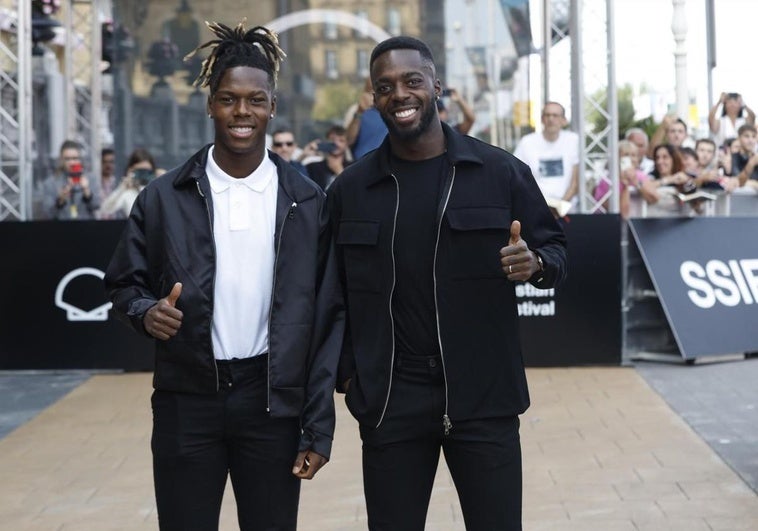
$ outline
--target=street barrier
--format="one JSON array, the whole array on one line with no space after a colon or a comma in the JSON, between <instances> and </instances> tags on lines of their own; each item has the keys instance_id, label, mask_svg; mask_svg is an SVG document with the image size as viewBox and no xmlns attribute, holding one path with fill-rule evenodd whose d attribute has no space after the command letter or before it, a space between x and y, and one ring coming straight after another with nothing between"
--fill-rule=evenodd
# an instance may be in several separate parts
<instances>
[{"instance_id":1,"label":"street barrier","mask_svg":"<svg viewBox=\"0 0 758 531\"><path fill-rule=\"evenodd\" d=\"M40 221L36 222L0 222L0 244L5 251L0 262L0 321L2 328L0 335L0 370L96 369L153 370L152 343L115 319L105 294L102 277L123 227L123 221Z\"/></svg>"},{"instance_id":2,"label":"street barrier","mask_svg":"<svg viewBox=\"0 0 758 531\"><path fill-rule=\"evenodd\" d=\"M3 303L0 307L0 369L119 369L137 371L152 369L152 343L115 319L105 294L102 277L123 227L123 221L84 221L56 222L0 222L0 244L6 251L0 265L0 291ZM564 285L556 290L537 290L526 284L517 286L525 364L531 366L562 366L600 364L618 365L621 359L620 280L620 221L618 216L575 215L566 223L569 246L569 275Z\"/></svg>"},{"instance_id":3,"label":"street barrier","mask_svg":"<svg viewBox=\"0 0 758 531\"><path fill-rule=\"evenodd\" d=\"M634 274L628 292L632 314L631 321L649 321L658 306L662 310L676 344L676 353L686 360L693 360L700 357L739 354L758 351L758 217L711 217L707 218L654 218L630 220L632 255L640 254L650 281L650 287L644 285L645 280ZM649 346L655 341L636 341L637 346L644 350L662 350ZM631 322L628 327L631 335L643 328ZM635 307L649 306L650 310L635 313ZM656 333L661 331L660 324L655 324Z\"/></svg>"}]
</instances>

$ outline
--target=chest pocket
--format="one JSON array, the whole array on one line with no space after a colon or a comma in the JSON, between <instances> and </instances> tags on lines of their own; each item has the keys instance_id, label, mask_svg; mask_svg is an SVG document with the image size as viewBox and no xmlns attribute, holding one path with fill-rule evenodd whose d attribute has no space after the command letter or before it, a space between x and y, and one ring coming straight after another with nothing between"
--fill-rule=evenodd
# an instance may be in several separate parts
<instances>
[{"instance_id":1,"label":"chest pocket","mask_svg":"<svg viewBox=\"0 0 758 531\"><path fill-rule=\"evenodd\" d=\"M368 220L342 220L339 225L339 229L336 242L344 260L345 273L348 291L359 292L379 292L381 283L381 266L378 247L378 243L380 231L380 222Z\"/></svg>"},{"instance_id":2,"label":"chest pocket","mask_svg":"<svg viewBox=\"0 0 758 531\"><path fill-rule=\"evenodd\" d=\"M447 224L450 230L449 249L449 258L451 278L486 278L505 279L501 267L499 250L508 244L511 221L511 211L508 207L486 206L481 207L449 208L446 213Z\"/></svg>"}]
</instances>

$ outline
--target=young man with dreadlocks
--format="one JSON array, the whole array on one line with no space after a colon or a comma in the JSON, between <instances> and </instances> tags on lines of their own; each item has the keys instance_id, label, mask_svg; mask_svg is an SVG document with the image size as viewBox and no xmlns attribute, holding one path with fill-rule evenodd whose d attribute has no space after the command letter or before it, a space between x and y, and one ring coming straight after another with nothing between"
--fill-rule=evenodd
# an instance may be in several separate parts
<instances>
[{"instance_id":1,"label":"young man with dreadlocks","mask_svg":"<svg viewBox=\"0 0 758 531\"><path fill-rule=\"evenodd\" d=\"M233 29L213 22L207 26L218 37L197 49L212 47L196 83L209 87L207 111L215 126L215 140L179 167L152 181L139 195L106 273L105 283L116 312L137 331L155 339L152 448L158 517L161 530L217 530L224 485L230 474L242 530L295 530L301 479L311 479L329 457L335 423L333 393L343 327L343 312L323 191L278 156L265 149L265 130L276 109L275 85L280 61L284 56L275 34L260 26L246 31L242 23Z\"/></svg>"}]
</instances>

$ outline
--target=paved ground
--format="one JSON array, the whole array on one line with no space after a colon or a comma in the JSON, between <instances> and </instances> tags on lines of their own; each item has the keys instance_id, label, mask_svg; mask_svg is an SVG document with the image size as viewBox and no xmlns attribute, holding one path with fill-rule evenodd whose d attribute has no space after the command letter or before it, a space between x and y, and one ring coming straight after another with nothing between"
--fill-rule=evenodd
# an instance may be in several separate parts
<instances>
[{"instance_id":1,"label":"paved ground","mask_svg":"<svg viewBox=\"0 0 758 531\"><path fill-rule=\"evenodd\" d=\"M84 371L66 371L64 372L0 372L0 435L0 439L36 415L43 409L52 404L74 388L89 378L91 373Z\"/></svg>"},{"instance_id":2,"label":"paved ground","mask_svg":"<svg viewBox=\"0 0 758 531\"><path fill-rule=\"evenodd\" d=\"M745 483L755 479L755 462L747 446L755 444L755 413L758 360L700 366L638 363L636 368L529 369L533 405L522 419L522 443L524 451L524 529L529 530L656 530L758 530L758 495ZM148 374L96 374L78 386L61 374L53 387L75 387L70 393L0 440L0 530L145 530L157 528L151 484L149 442L150 423ZM304 484L300 516L301 531L358 531L366 528L360 476L360 448L356 427L338 396L338 424L332 460L313 482ZM464 530L456 496L443 461L439 471L428 518L428 531ZM26 379L20 387L32 391L34 375L0 374L0 411L15 408L5 398L12 378ZM235 529L234 498L228 493L222 513L221 529ZM31 404L16 395L15 404ZM716 440L716 451L707 445ZM740 449L732 454L723 449Z\"/></svg>"},{"instance_id":3,"label":"paved ground","mask_svg":"<svg viewBox=\"0 0 758 531\"><path fill-rule=\"evenodd\" d=\"M688 366L664 363L636 362L636 369L645 379L721 458L735 470L749 486L758 493L758 357L741 361L713 362L707 364Z\"/></svg>"}]
</instances>

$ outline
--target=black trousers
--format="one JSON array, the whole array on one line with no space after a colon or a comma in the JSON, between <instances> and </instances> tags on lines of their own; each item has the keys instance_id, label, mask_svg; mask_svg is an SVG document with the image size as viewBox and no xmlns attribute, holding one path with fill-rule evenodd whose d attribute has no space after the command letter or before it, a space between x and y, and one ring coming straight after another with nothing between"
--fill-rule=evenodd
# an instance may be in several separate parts
<instances>
[{"instance_id":1,"label":"black trousers","mask_svg":"<svg viewBox=\"0 0 758 531\"><path fill-rule=\"evenodd\" d=\"M383 420L378 428L360 426L363 449L363 477L370 531L420 531L424 529L433 483L442 449L459 497L467 531L502 531L521 530L522 472L518 417L492 418L455 421L448 435L444 435L442 418L444 411L444 383L439 358L398 358L388 406Z\"/></svg>"},{"instance_id":2,"label":"black trousers","mask_svg":"<svg viewBox=\"0 0 758 531\"><path fill-rule=\"evenodd\" d=\"M296 455L300 434L299 418L272 419L266 411L266 355L245 360L218 363L220 389L217 394L208 395L155 391L152 397L153 417L152 447L155 491L160 529L164 531L214 531L218 529L221 504L228 474L230 475L236 501L240 529L244 531L296 530L300 482L291 472Z\"/></svg>"}]
</instances>

